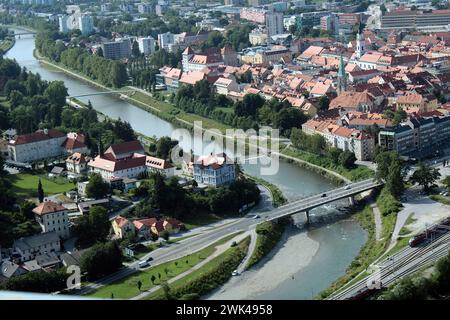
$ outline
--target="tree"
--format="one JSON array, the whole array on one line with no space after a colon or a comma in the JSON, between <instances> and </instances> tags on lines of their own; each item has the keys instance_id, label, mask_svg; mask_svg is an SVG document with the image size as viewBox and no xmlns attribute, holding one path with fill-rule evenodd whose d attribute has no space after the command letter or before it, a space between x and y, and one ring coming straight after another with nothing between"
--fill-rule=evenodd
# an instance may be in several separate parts
<instances>
[{"instance_id":1,"label":"tree","mask_svg":"<svg viewBox=\"0 0 450 320\"><path fill-rule=\"evenodd\" d=\"M446 188L450 189L450 175L448 176L444 179L443 178L442 182L446 187Z\"/></svg>"},{"instance_id":2,"label":"tree","mask_svg":"<svg viewBox=\"0 0 450 320\"><path fill-rule=\"evenodd\" d=\"M42 185L41 179L39 179L38 184L38 188L37 190L39 202L42 203L44 199L44 191Z\"/></svg>"},{"instance_id":3,"label":"tree","mask_svg":"<svg viewBox=\"0 0 450 320\"><path fill-rule=\"evenodd\" d=\"M63 81L52 81L45 90L44 92L44 96L53 104L57 106L62 107L66 104L66 98L68 95L67 89L65 86Z\"/></svg>"},{"instance_id":4,"label":"tree","mask_svg":"<svg viewBox=\"0 0 450 320\"><path fill-rule=\"evenodd\" d=\"M170 235L167 231L163 231L160 233L160 237L164 239L166 241L168 241L170 237Z\"/></svg>"},{"instance_id":5,"label":"tree","mask_svg":"<svg viewBox=\"0 0 450 320\"><path fill-rule=\"evenodd\" d=\"M428 191L432 187L436 186L435 182L441 177L440 173L438 169L432 167L421 162L419 165L418 169L414 171L413 175L411 176L410 181L415 184L417 183L418 185L422 186L424 191Z\"/></svg>"},{"instance_id":6,"label":"tree","mask_svg":"<svg viewBox=\"0 0 450 320\"><path fill-rule=\"evenodd\" d=\"M330 100L329 100L328 96L324 95L320 97L318 101L318 105L317 106L319 110L324 111L328 110L330 104Z\"/></svg>"},{"instance_id":7,"label":"tree","mask_svg":"<svg viewBox=\"0 0 450 320\"><path fill-rule=\"evenodd\" d=\"M104 55L102 47L99 47L96 52L96 54L100 57L104 57Z\"/></svg>"},{"instance_id":8,"label":"tree","mask_svg":"<svg viewBox=\"0 0 450 320\"><path fill-rule=\"evenodd\" d=\"M141 291L142 283L140 280L138 280L137 285L139 291Z\"/></svg>"},{"instance_id":9,"label":"tree","mask_svg":"<svg viewBox=\"0 0 450 320\"><path fill-rule=\"evenodd\" d=\"M339 163L345 168L350 169L354 167L356 160L355 154L351 152L347 150L346 150L339 155Z\"/></svg>"},{"instance_id":10,"label":"tree","mask_svg":"<svg viewBox=\"0 0 450 320\"><path fill-rule=\"evenodd\" d=\"M131 52L133 57L139 57L141 53L140 51L138 42L135 40L134 42L133 40L132 48L132 52Z\"/></svg>"},{"instance_id":11,"label":"tree","mask_svg":"<svg viewBox=\"0 0 450 320\"><path fill-rule=\"evenodd\" d=\"M166 281L162 283L161 286L163 290L165 300L172 300L173 298L173 296L172 296L170 288L167 282Z\"/></svg>"},{"instance_id":12,"label":"tree","mask_svg":"<svg viewBox=\"0 0 450 320\"><path fill-rule=\"evenodd\" d=\"M92 198L98 199L105 198L109 192L110 187L108 183L104 181L100 174L96 174L98 173L93 173L90 177L89 182L86 187L86 193L87 197Z\"/></svg>"},{"instance_id":13,"label":"tree","mask_svg":"<svg viewBox=\"0 0 450 320\"><path fill-rule=\"evenodd\" d=\"M111 242L107 243L100 243L93 246L86 252L82 256L80 265L82 272L87 272L87 276L88 280L94 280L99 278L110 274L118 270L122 265L122 253L119 247L116 242Z\"/></svg>"},{"instance_id":14,"label":"tree","mask_svg":"<svg viewBox=\"0 0 450 320\"><path fill-rule=\"evenodd\" d=\"M93 206L87 215L84 215L78 219L76 224L74 228L74 232L78 238L78 245L82 247L87 247L97 242L104 242L109 233L111 227L107 212L105 208L98 206Z\"/></svg>"},{"instance_id":15,"label":"tree","mask_svg":"<svg viewBox=\"0 0 450 320\"><path fill-rule=\"evenodd\" d=\"M152 274L151 278L150 279L152 283L153 285L156 279L155 275Z\"/></svg>"},{"instance_id":16,"label":"tree","mask_svg":"<svg viewBox=\"0 0 450 320\"><path fill-rule=\"evenodd\" d=\"M163 136L157 141L156 146L156 152L157 156L163 159L168 159L171 151L171 149L179 142L171 140L171 138L166 136Z\"/></svg>"}]
</instances>

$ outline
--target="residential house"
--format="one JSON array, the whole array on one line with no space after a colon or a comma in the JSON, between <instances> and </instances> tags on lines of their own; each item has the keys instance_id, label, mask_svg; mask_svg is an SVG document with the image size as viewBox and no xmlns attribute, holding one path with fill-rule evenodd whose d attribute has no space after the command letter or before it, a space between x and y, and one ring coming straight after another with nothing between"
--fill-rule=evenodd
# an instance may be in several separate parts
<instances>
[{"instance_id":1,"label":"residential house","mask_svg":"<svg viewBox=\"0 0 450 320\"><path fill-rule=\"evenodd\" d=\"M216 155L211 154L207 156L202 156L197 159L194 163L194 178L197 183L217 187L225 184L229 184L235 181L235 164L225 153L221 153Z\"/></svg>"},{"instance_id":2,"label":"residential house","mask_svg":"<svg viewBox=\"0 0 450 320\"><path fill-rule=\"evenodd\" d=\"M224 95L228 95L230 91L238 91L239 89L238 85L236 81L232 79L220 77L214 84L215 89L216 87L216 93Z\"/></svg>"},{"instance_id":3,"label":"residential house","mask_svg":"<svg viewBox=\"0 0 450 320\"><path fill-rule=\"evenodd\" d=\"M13 248L13 255L18 257L21 262L32 260L38 255L47 253L52 252L59 252L61 249L61 245L60 238L56 232L52 231L22 238L14 241Z\"/></svg>"},{"instance_id":4,"label":"residential house","mask_svg":"<svg viewBox=\"0 0 450 320\"><path fill-rule=\"evenodd\" d=\"M141 219L133 221L137 237L140 238L147 239L151 238L151 229L152 225L156 223L158 219L154 218L148 218L144 219Z\"/></svg>"},{"instance_id":5,"label":"residential house","mask_svg":"<svg viewBox=\"0 0 450 320\"><path fill-rule=\"evenodd\" d=\"M114 233L115 234L117 238L122 239L126 237L131 234L135 234L135 227L133 223L124 217L118 216L112 221L112 226Z\"/></svg>"},{"instance_id":6,"label":"residential house","mask_svg":"<svg viewBox=\"0 0 450 320\"><path fill-rule=\"evenodd\" d=\"M70 173L81 174L87 172L88 168L87 166L88 162L92 159L90 157L78 152L76 152L72 154L66 159L66 167L67 171L72 172Z\"/></svg>"},{"instance_id":7,"label":"residential house","mask_svg":"<svg viewBox=\"0 0 450 320\"><path fill-rule=\"evenodd\" d=\"M46 200L33 209L33 214L34 212L37 221L41 227L43 233L51 232L55 232L60 237L64 239L68 238L70 234L68 215L68 210L63 206L52 201Z\"/></svg>"},{"instance_id":8,"label":"residential house","mask_svg":"<svg viewBox=\"0 0 450 320\"><path fill-rule=\"evenodd\" d=\"M372 112L374 107L374 98L367 91L361 92L357 92L345 91L340 94L334 99L330 102L329 109L342 109L348 111Z\"/></svg>"}]
</instances>

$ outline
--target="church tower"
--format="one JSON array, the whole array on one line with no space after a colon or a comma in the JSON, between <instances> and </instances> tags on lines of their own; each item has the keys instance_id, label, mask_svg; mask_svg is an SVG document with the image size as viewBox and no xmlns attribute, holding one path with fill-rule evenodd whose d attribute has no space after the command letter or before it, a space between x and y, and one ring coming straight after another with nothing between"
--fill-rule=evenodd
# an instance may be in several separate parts
<instances>
[{"instance_id":1,"label":"church tower","mask_svg":"<svg viewBox=\"0 0 450 320\"><path fill-rule=\"evenodd\" d=\"M359 23L357 36L356 41L356 57L359 59L364 55L365 51L365 40L363 32L363 28L361 23Z\"/></svg>"},{"instance_id":2,"label":"church tower","mask_svg":"<svg viewBox=\"0 0 450 320\"><path fill-rule=\"evenodd\" d=\"M341 54L340 58L339 69L338 73L337 88L337 93L340 94L345 91L346 91L347 87L347 81L343 57Z\"/></svg>"}]
</instances>

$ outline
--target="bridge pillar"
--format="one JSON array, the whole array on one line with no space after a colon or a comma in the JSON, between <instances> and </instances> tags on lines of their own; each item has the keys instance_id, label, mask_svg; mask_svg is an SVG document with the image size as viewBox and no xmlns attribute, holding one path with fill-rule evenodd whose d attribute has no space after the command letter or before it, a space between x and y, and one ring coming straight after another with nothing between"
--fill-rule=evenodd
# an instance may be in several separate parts
<instances>
[{"instance_id":1,"label":"bridge pillar","mask_svg":"<svg viewBox=\"0 0 450 320\"><path fill-rule=\"evenodd\" d=\"M309 211L305 211L306 219L306 224L309 225L310 223L310 215Z\"/></svg>"},{"instance_id":2,"label":"bridge pillar","mask_svg":"<svg viewBox=\"0 0 450 320\"><path fill-rule=\"evenodd\" d=\"M354 196L350 196L349 199L348 197L350 205L352 205L352 207L355 203L355 201Z\"/></svg>"}]
</instances>

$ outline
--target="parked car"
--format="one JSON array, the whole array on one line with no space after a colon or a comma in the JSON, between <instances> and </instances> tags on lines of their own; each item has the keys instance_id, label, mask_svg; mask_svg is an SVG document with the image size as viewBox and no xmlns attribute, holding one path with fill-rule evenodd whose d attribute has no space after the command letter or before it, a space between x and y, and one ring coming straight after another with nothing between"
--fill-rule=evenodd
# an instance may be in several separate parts
<instances>
[{"instance_id":1,"label":"parked car","mask_svg":"<svg viewBox=\"0 0 450 320\"><path fill-rule=\"evenodd\" d=\"M348 184L345 188L345 190L350 190L351 188L350 184L349 186Z\"/></svg>"},{"instance_id":2,"label":"parked car","mask_svg":"<svg viewBox=\"0 0 450 320\"><path fill-rule=\"evenodd\" d=\"M255 215L254 218L255 219L259 219L261 217L259 215Z\"/></svg>"},{"instance_id":3,"label":"parked car","mask_svg":"<svg viewBox=\"0 0 450 320\"><path fill-rule=\"evenodd\" d=\"M238 276L239 274L237 270L235 270L232 272L232 276Z\"/></svg>"},{"instance_id":4,"label":"parked car","mask_svg":"<svg viewBox=\"0 0 450 320\"><path fill-rule=\"evenodd\" d=\"M320 196L323 198L327 196L327 195L325 193Z\"/></svg>"},{"instance_id":5,"label":"parked car","mask_svg":"<svg viewBox=\"0 0 450 320\"><path fill-rule=\"evenodd\" d=\"M235 241L234 240L231 244L231 247L233 247L237 246L237 242Z\"/></svg>"},{"instance_id":6,"label":"parked car","mask_svg":"<svg viewBox=\"0 0 450 320\"><path fill-rule=\"evenodd\" d=\"M148 262L153 261L153 257L149 257L149 259L148 257L146 261Z\"/></svg>"}]
</instances>

